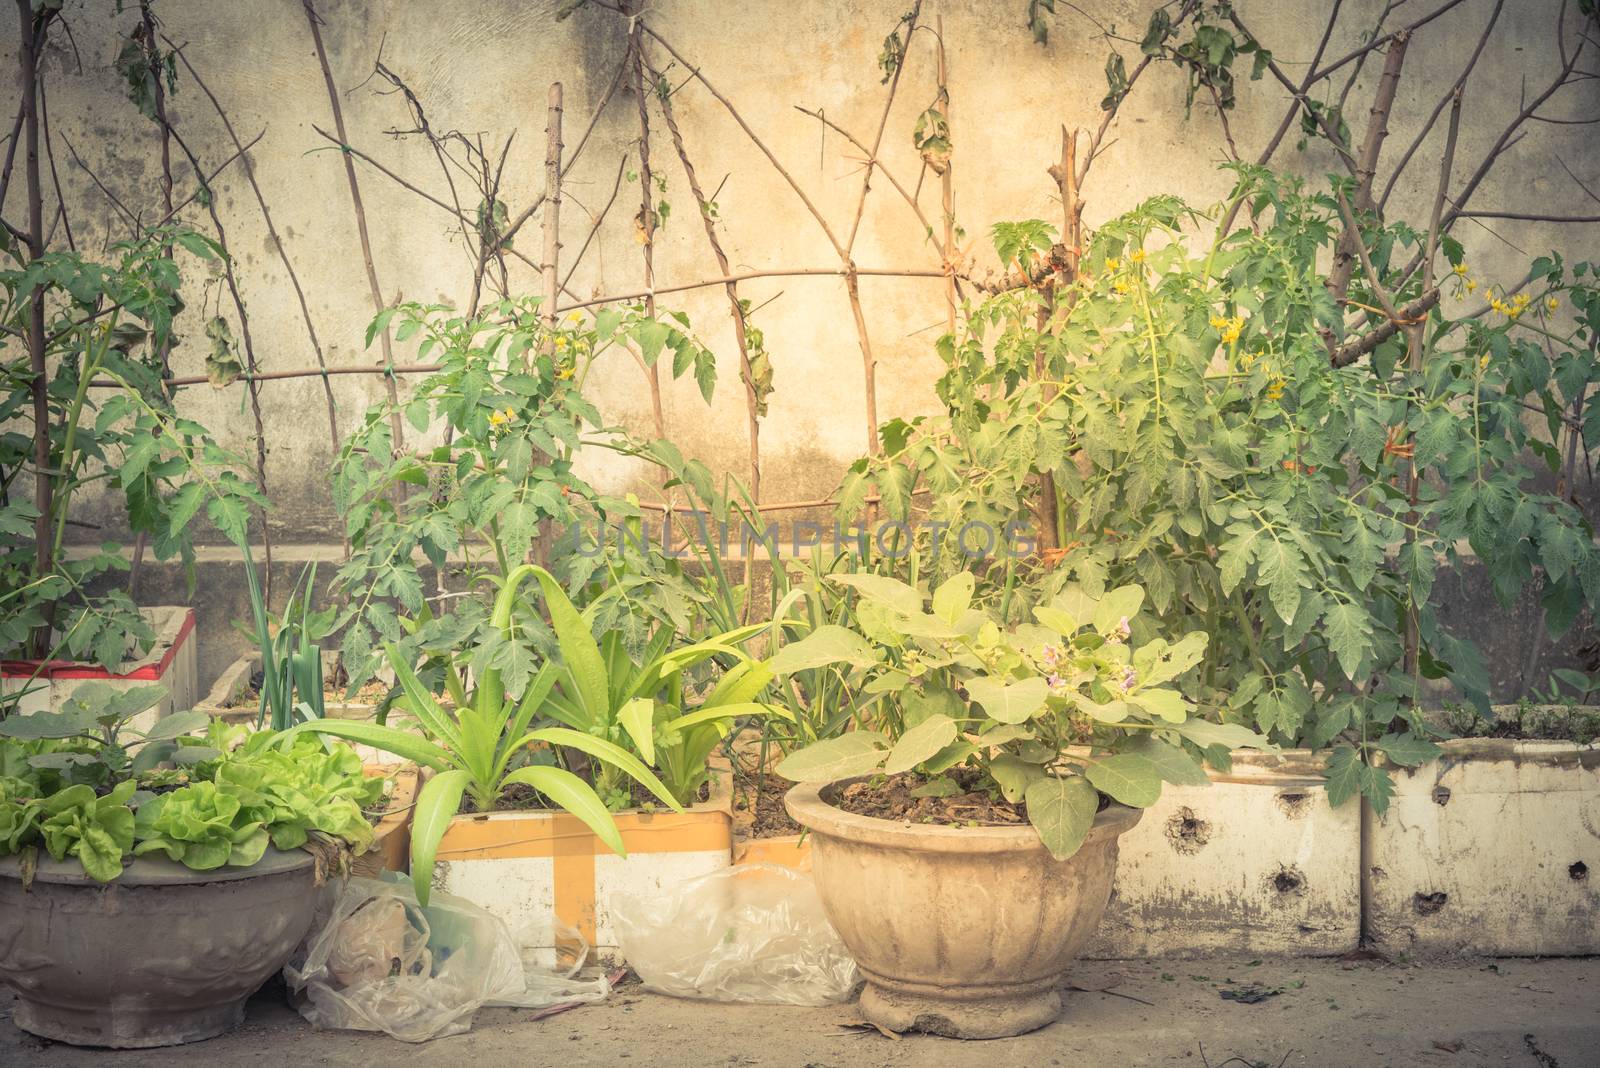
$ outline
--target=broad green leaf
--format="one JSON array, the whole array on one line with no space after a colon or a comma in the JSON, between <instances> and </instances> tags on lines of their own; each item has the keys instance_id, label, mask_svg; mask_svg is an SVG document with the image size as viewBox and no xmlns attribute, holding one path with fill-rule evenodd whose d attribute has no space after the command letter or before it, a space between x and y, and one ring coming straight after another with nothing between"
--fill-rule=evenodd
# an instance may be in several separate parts
<instances>
[{"instance_id":1,"label":"broad green leaf","mask_svg":"<svg viewBox=\"0 0 1600 1068\"><path fill-rule=\"evenodd\" d=\"M1125 751L1142 756L1153 764L1163 781L1177 785L1208 786L1212 783L1200 763L1182 748L1146 735L1133 741Z\"/></svg>"},{"instance_id":2,"label":"broad green leaf","mask_svg":"<svg viewBox=\"0 0 1600 1068\"><path fill-rule=\"evenodd\" d=\"M627 701L618 712L617 719L626 731L647 764L655 764L654 731L655 702L652 698L640 697Z\"/></svg>"},{"instance_id":3,"label":"broad green leaf","mask_svg":"<svg viewBox=\"0 0 1600 1068\"><path fill-rule=\"evenodd\" d=\"M620 858L628 855L615 820L593 788L576 775L557 767L538 765L530 765L511 772L503 781L507 784L523 784L533 787L564 810L580 819Z\"/></svg>"},{"instance_id":4,"label":"broad green leaf","mask_svg":"<svg viewBox=\"0 0 1600 1068\"><path fill-rule=\"evenodd\" d=\"M1138 613L1144 599L1144 590L1138 586L1126 585L1107 592L1095 608L1093 619L1094 629L1104 635L1108 635L1117 630L1124 620L1132 620Z\"/></svg>"},{"instance_id":5,"label":"broad green leaf","mask_svg":"<svg viewBox=\"0 0 1600 1068\"><path fill-rule=\"evenodd\" d=\"M924 596L914 588L899 580L884 576L869 574L841 574L829 576L831 581L855 589L864 600L879 604L895 612L906 615L917 615L923 612Z\"/></svg>"},{"instance_id":6,"label":"broad green leaf","mask_svg":"<svg viewBox=\"0 0 1600 1068\"><path fill-rule=\"evenodd\" d=\"M1151 714L1169 722L1178 723L1184 722L1193 710L1192 704L1176 691L1159 687L1157 688L1140 688L1129 695L1127 700Z\"/></svg>"},{"instance_id":7,"label":"broad green leaf","mask_svg":"<svg viewBox=\"0 0 1600 1068\"><path fill-rule=\"evenodd\" d=\"M411 833L411 870L414 889L419 905L427 906L432 885L434 863L438 847L460 807L461 798L470 778L469 772L461 769L453 769L438 773L427 780L418 795L413 814Z\"/></svg>"},{"instance_id":8,"label":"broad green leaf","mask_svg":"<svg viewBox=\"0 0 1600 1068\"><path fill-rule=\"evenodd\" d=\"M675 812L683 812L683 804L674 796L654 773L633 755L614 743L590 734L564 727L548 727L528 732L521 744L532 742L544 742L551 745L573 748L612 765L629 774Z\"/></svg>"},{"instance_id":9,"label":"broad green leaf","mask_svg":"<svg viewBox=\"0 0 1600 1068\"><path fill-rule=\"evenodd\" d=\"M956 738L957 724L947 716L936 713L905 732L893 748L883 768L886 774L896 774L908 771L917 765L935 756Z\"/></svg>"},{"instance_id":10,"label":"broad green leaf","mask_svg":"<svg viewBox=\"0 0 1600 1068\"><path fill-rule=\"evenodd\" d=\"M317 719L302 723L279 735L275 741L276 745L286 748L286 743L297 734L308 733L330 735L369 745L437 771L443 771L456 763L450 752L417 734L391 727L355 720Z\"/></svg>"},{"instance_id":11,"label":"broad green leaf","mask_svg":"<svg viewBox=\"0 0 1600 1068\"><path fill-rule=\"evenodd\" d=\"M1131 752L1124 752L1105 757L1089 765L1085 774L1091 784L1097 789L1123 804L1143 808L1154 804L1160 797L1162 780L1156 765L1144 756Z\"/></svg>"},{"instance_id":12,"label":"broad green leaf","mask_svg":"<svg viewBox=\"0 0 1600 1068\"><path fill-rule=\"evenodd\" d=\"M1029 821L1039 833L1042 843L1055 859L1064 860L1078 851L1092 826L1099 808L1099 796L1096 790L1079 775L1047 776L1036 780L1027 787L1025 798Z\"/></svg>"},{"instance_id":13,"label":"broad green leaf","mask_svg":"<svg viewBox=\"0 0 1600 1068\"><path fill-rule=\"evenodd\" d=\"M954 575L939 586L934 592L932 600L932 610L934 615L947 624L954 625L966 611L970 605L975 585L975 579L971 572L963 571Z\"/></svg>"},{"instance_id":14,"label":"broad green leaf","mask_svg":"<svg viewBox=\"0 0 1600 1068\"><path fill-rule=\"evenodd\" d=\"M539 568L535 573L542 590L551 619L551 625L556 634L563 664L570 673L577 692L573 696L582 701L589 716L596 721L606 716L610 707L608 677L604 661L587 622L575 607L553 575Z\"/></svg>"},{"instance_id":15,"label":"broad green leaf","mask_svg":"<svg viewBox=\"0 0 1600 1068\"><path fill-rule=\"evenodd\" d=\"M1039 764L1023 760L1010 754L1000 754L989 763L989 772L1001 789L1002 795L1008 802L1015 803L1022 801L1029 786L1038 779L1047 775L1045 769Z\"/></svg>"},{"instance_id":16,"label":"broad green leaf","mask_svg":"<svg viewBox=\"0 0 1600 1068\"><path fill-rule=\"evenodd\" d=\"M820 741L792 753L776 766L775 770L784 777L797 782L830 782L866 774L877 770L888 756L887 739L873 731L855 730L831 739Z\"/></svg>"},{"instance_id":17,"label":"broad green leaf","mask_svg":"<svg viewBox=\"0 0 1600 1068\"><path fill-rule=\"evenodd\" d=\"M768 662L773 673L780 676L837 663L860 667L870 666L879 662L879 658L873 646L858 634L844 627L832 624L825 624L800 640L784 645Z\"/></svg>"},{"instance_id":18,"label":"broad green leaf","mask_svg":"<svg viewBox=\"0 0 1600 1068\"><path fill-rule=\"evenodd\" d=\"M1044 708L1049 693L1048 684L1043 678L1035 677L1011 683L988 676L980 676L966 681L965 686L972 700L981 705L987 715L1001 723L1014 724L1025 722Z\"/></svg>"},{"instance_id":19,"label":"broad green leaf","mask_svg":"<svg viewBox=\"0 0 1600 1068\"><path fill-rule=\"evenodd\" d=\"M1175 731L1204 749L1216 745L1222 745L1229 749L1242 748L1253 748L1265 751L1276 751L1277 747L1272 745L1264 736L1244 726L1237 724L1223 724L1201 719L1190 719L1173 727Z\"/></svg>"}]
</instances>

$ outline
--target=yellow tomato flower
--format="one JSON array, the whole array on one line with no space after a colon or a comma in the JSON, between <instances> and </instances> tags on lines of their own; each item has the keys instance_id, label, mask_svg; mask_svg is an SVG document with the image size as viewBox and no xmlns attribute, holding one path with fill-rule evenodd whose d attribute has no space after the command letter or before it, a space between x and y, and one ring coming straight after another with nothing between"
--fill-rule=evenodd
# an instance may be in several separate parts
<instances>
[{"instance_id":1,"label":"yellow tomato flower","mask_svg":"<svg viewBox=\"0 0 1600 1068\"><path fill-rule=\"evenodd\" d=\"M502 412L497 410L492 412L489 418L491 425L497 427L503 425L507 420Z\"/></svg>"},{"instance_id":2,"label":"yellow tomato flower","mask_svg":"<svg viewBox=\"0 0 1600 1068\"><path fill-rule=\"evenodd\" d=\"M1105 262L1106 269L1110 271L1115 271L1119 269L1120 261L1115 258L1108 258Z\"/></svg>"},{"instance_id":3,"label":"yellow tomato flower","mask_svg":"<svg viewBox=\"0 0 1600 1068\"><path fill-rule=\"evenodd\" d=\"M1468 265L1464 262L1457 264L1452 268L1453 273L1459 276L1466 276L1468 269Z\"/></svg>"},{"instance_id":4,"label":"yellow tomato flower","mask_svg":"<svg viewBox=\"0 0 1600 1068\"><path fill-rule=\"evenodd\" d=\"M1546 309L1552 313L1558 310L1559 306L1559 299L1553 296L1546 299Z\"/></svg>"},{"instance_id":5,"label":"yellow tomato flower","mask_svg":"<svg viewBox=\"0 0 1600 1068\"><path fill-rule=\"evenodd\" d=\"M1480 372L1486 370L1490 362L1490 357L1488 354L1484 354L1479 358L1478 367Z\"/></svg>"},{"instance_id":6,"label":"yellow tomato flower","mask_svg":"<svg viewBox=\"0 0 1600 1068\"><path fill-rule=\"evenodd\" d=\"M1127 281L1119 279L1113 285L1113 289L1120 294L1125 294L1129 292L1131 287Z\"/></svg>"},{"instance_id":7,"label":"yellow tomato flower","mask_svg":"<svg viewBox=\"0 0 1600 1068\"><path fill-rule=\"evenodd\" d=\"M1144 262L1145 254L1142 248L1129 253L1129 258L1132 263L1137 264Z\"/></svg>"},{"instance_id":8,"label":"yellow tomato flower","mask_svg":"<svg viewBox=\"0 0 1600 1068\"><path fill-rule=\"evenodd\" d=\"M1220 331L1225 328L1228 322L1226 318L1219 316L1212 316L1209 321L1211 327Z\"/></svg>"},{"instance_id":9,"label":"yellow tomato flower","mask_svg":"<svg viewBox=\"0 0 1600 1068\"><path fill-rule=\"evenodd\" d=\"M1466 288L1469 293L1474 292L1478 285L1478 282L1474 279L1468 278L1465 283Z\"/></svg>"},{"instance_id":10,"label":"yellow tomato flower","mask_svg":"<svg viewBox=\"0 0 1600 1068\"><path fill-rule=\"evenodd\" d=\"M1281 376L1274 378L1269 385L1266 392L1266 398L1270 401L1277 401L1282 397L1286 384L1286 380Z\"/></svg>"},{"instance_id":11,"label":"yellow tomato flower","mask_svg":"<svg viewBox=\"0 0 1600 1068\"><path fill-rule=\"evenodd\" d=\"M563 367L556 372L556 379L565 380L572 378L574 372L571 367Z\"/></svg>"}]
</instances>

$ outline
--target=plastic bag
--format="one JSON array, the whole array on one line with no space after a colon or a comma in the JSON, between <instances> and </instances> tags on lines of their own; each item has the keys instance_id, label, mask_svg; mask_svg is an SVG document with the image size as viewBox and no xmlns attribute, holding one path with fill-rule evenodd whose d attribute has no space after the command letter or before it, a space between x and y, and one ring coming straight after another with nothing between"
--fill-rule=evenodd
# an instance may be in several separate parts
<instances>
[{"instance_id":1,"label":"plastic bag","mask_svg":"<svg viewBox=\"0 0 1600 1068\"><path fill-rule=\"evenodd\" d=\"M486 1005L541 1007L562 1002L601 1000L610 991L606 977L580 978L588 950L573 931L580 948L566 952L571 963L556 975L543 969L557 954L556 948L520 944L500 919L464 899L435 891L426 909L418 905L410 881L350 878L325 920L317 925L283 971L301 1014L316 1027L381 1031L403 1041L418 1042L469 1030L476 1010Z\"/></svg>"},{"instance_id":2,"label":"plastic bag","mask_svg":"<svg viewBox=\"0 0 1600 1068\"><path fill-rule=\"evenodd\" d=\"M857 967L827 919L810 876L768 863L733 867L688 880L653 895L616 894L610 899L611 918L623 955L648 989L669 995L710 1000L819 1006L847 1000L857 983Z\"/></svg>"}]
</instances>

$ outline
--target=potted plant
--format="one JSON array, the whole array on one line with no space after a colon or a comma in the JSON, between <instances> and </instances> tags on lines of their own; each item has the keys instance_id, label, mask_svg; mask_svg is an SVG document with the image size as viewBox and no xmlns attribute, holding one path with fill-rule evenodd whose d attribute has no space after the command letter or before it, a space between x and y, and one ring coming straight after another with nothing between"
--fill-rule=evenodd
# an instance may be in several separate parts
<instances>
[{"instance_id":1,"label":"potted plant","mask_svg":"<svg viewBox=\"0 0 1600 1068\"><path fill-rule=\"evenodd\" d=\"M857 593L853 627L825 626L777 653L772 664L779 675L824 664L843 665L849 690L879 695L873 725L801 748L778 765L779 773L800 783L788 794L788 810L812 835L813 873L828 915L867 978L860 1008L868 1020L895 1031L916 1030L967 1038L1012 1036L1046 1025L1059 1015L1058 979L1095 929L1111 889L1119 839L1161 795L1162 782L1204 783L1198 752L1208 746L1265 744L1247 728L1204 721L1173 683L1201 661L1207 638L1193 631L1175 643L1144 637L1143 589L1124 585L1097 599L1072 586L1033 610L1034 622L1008 625L972 601L974 575L960 571L928 595L899 580L875 575L834 576Z\"/></svg>"},{"instance_id":2,"label":"potted plant","mask_svg":"<svg viewBox=\"0 0 1600 1068\"><path fill-rule=\"evenodd\" d=\"M9 335L27 340L4 348L4 385L0 387L0 417L18 432L0 436L0 481L11 488L0 502L0 704L20 713L50 708L86 681L98 680L126 688L159 682L169 693L164 703L146 711L144 727L174 708L189 708L198 696L193 612L186 608L139 608L133 599L127 559L116 542L97 543L92 551L68 551L74 503L103 488L120 497L128 528L158 560L193 562L191 521L204 505L219 528L242 531L252 491L229 471L212 477L205 468L233 466L198 424L177 417L161 381L175 318L183 308L172 254L179 248L207 262L222 254L214 242L177 226L165 226L113 246L111 263L96 263L76 252L49 252L0 272L0 319Z\"/></svg>"},{"instance_id":3,"label":"potted plant","mask_svg":"<svg viewBox=\"0 0 1600 1068\"><path fill-rule=\"evenodd\" d=\"M694 875L729 863L731 845L727 776L713 767L712 754L737 717L782 712L754 701L772 675L737 646L766 627L764 623L674 650L670 630L651 640L640 663L631 659L614 631L601 643L553 575L535 565L521 565L508 575L491 609L494 644L450 654L442 681L452 703L448 709L426 687L396 645L387 651L404 693L395 710L416 717L422 738L392 726L326 719L308 721L288 733L321 732L387 749L432 771L418 798L411 839L411 868L418 899L426 903L433 885L468 898L521 927L555 934L558 922L580 930L592 945L612 945L603 904L612 889ZM513 622L522 584L535 578L543 593L561 655L534 670ZM695 708L686 709L686 673L719 655L736 661ZM515 683L500 662L523 667ZM634 786L654 800L641 807Z\"/></svg>"},{"instance_id":4,"label":"potted plant","mask_svg":"<svg viewBox=\"0 0 1600 1068\"><path fill-rule=\"evenodd\" d=\"M14 1022L36 1035L77 1044L118 1047L164 1046L213 1036L241 1022L245 1000L282 965L309 927L331 847L365 847L374 834L362 813L384 789L348 747L214 725L203 738L183 735L210 722L200 712L175 713L142 733L127 724L165 696L157 686L118 691L105 684L85 684L56 711L0 721L0 947L0 978L18 993Z\"/></svg>"}]
</instances>

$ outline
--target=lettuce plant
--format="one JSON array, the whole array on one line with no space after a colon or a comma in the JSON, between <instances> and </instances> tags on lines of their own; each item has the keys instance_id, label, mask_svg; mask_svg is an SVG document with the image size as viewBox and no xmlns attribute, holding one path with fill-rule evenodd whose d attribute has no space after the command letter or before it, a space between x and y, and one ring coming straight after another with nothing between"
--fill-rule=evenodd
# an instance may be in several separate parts
<instances>
[{"instance_id":1,"label":"lettuce plant","mask_svg":"<svg viewBox=\"0 0 1600 1068\"><path fill-rule=\"evenodd\" d=\"M339 840L358 851L370 844L374 832L362 813L382 796L382 779L366 776L359 756L346 745L328 744L312 736L285 739L269 730L253 733L212 724L203 738L180 733L206 723L203 713L176 713L141 735L128 729L125 722L163 698L160 686L117 691L102 683L83 686L59 711L0 720L0 856L42 847L56 860L75 858L89 876L104 883L119 877L126 859L156 853L195 870L255 865L269 845L286 851L306 844L313 834Z\"/></svg>"},{"instance_id":2,"label":"lettuce plant","mask_svg":"<svg viewBox=\"0 0 1600 1068\"><path fill-rule=\"evenodd\" d=\"M1201 662L1208 636L1195 630L1174 643L1158 637L1136 641L1147 629L1138 618L1146 595L1139 586L1123 586L1096 597L1073 585L1033 609L1031 622L1009 625L974 602L975 577L960 571L928 594L893 578L868 574L836 575L830 580L857 593L853 626L826 624L777 652L770 664L779 676L825 668L837 674L842 691L881 695L862 727L794 751L777 766L780 775L801 782L829 782L852 777L912 773L922 780L913 792L920 796L948 796L961 788L951 774L957 768L975 769L982 787L1026 808L1027 818L1053 856L1062 859L1078 851L1105 797L1130 806L1147 807L1159 799L1163 782L1206 785L1200 754L1215 747L1266 746L1266 740L1243 726L1215 724L1199 717L1181 682Z\"/></svg>"}]
</instances>

